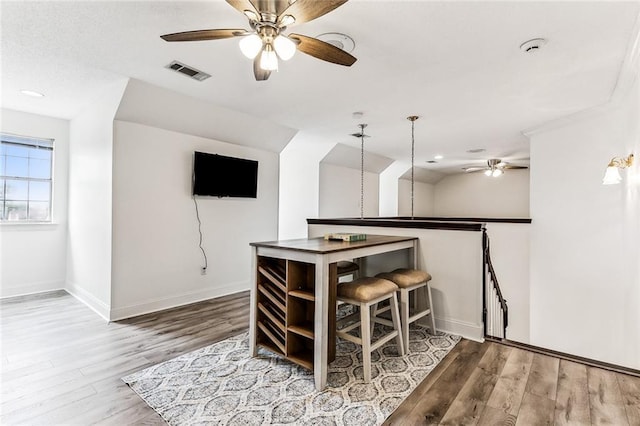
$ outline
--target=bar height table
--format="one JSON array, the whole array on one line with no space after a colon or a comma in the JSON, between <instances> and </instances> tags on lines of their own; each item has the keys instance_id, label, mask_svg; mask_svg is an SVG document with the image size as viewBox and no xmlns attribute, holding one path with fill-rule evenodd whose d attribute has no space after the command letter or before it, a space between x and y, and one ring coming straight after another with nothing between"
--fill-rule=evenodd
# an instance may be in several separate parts
<instances>
[{"instance_id":1,"label":"bar height table","mask_svg":"<svg viewBox=\"0 0 640 426\"><path fill-rule=\"evenodd\" d=\"M400 250L408 249L412 250L409 267L416 268L418 238L402 236L367 235L366 240L350 242L327 240L316 238L250 243L252 250L252 276L250 319L250 354L256 357L258 346L264 347L314 371L315 389L322 390L326 386L328 365L335 356L335 335L337 262Z\"/></svg>"}]
</instances>

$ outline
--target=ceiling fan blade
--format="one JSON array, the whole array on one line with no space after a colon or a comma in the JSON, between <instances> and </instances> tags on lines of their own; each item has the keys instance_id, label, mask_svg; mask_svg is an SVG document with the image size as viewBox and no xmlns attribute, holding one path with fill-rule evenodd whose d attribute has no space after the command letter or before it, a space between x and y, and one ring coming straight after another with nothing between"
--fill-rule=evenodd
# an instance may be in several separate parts
<instances>
[{"instance_id":1,"label":"ceiling fan blade","mask_svg":"<svg viewBox=\"0 0 640 426\"><path fill-rule=\"evenodd\" d=\"M469 173L483 171L488 170L484 167L468 167L463 169L466 172L464 173Z\"/></svg>"},{"instance_id":2,"label":"ceiling fan blade","mask_svg":"<svg viewBox=\"0 0 640 426\"><path fill-rule=\"evenodd\" d=\"M513 165L508 164L501 168L508 169L528 169L528 166L525 166Z\"/></svg>"},{"instance_id":3,"label":"ceiling fan blade","mask_svg":"<svg viewBox=\"0 0 640 426\"><path fill-rule=\"evenodd\" d=\"M199 30L182 32L162 35L161 38L168 42L185 41L191 41L214 40L230 38L238 36L242 36L250 34L250 32L243 29L211 29L209 30Z\"/></svg>"},{"instance_id":4,"label":"ceiling fan blade","mask_svg":"<svg viewBox=\"0 0 640 426\"><path fill-rule=\"evenodd\" d=\"M298 34L290 34L289 37L298 44L297 48L302 52L322 60L345 66L350 66L358 60L348 53L330 44L318 39Z\"/></svg>"},{"instance_id":5,"label":"ceiling fan blade","mask_svg":"<svg viewBox=\"0 0 640 426\"><path fill-rule=\"evenodd\" d=\"M320 1L316 0L297 0L282 12L278 18L278 24L281 24L283 20L288 14L295 18L295 22L289 25L299 24L310 21L319 17L337 8L349 0L324 0Z\"/></svg>"},{"instance_id":6,"label":"ceiling fan blade","mask_svg":"<svg viewBox=\"0 0 640 426\"><path fill-rule=\"evenodd\" d=\"M260 17L259 11L255 6L250 0L226 0L228 4L229 4L241 13L245 14L245 10L248 10L256 15L256 17Z\"/></svg>"},{"instance_id":7,"label":"ceiling fan blade","mask_svg":"<svg viewBox=\"0 0 640 426\"><path fill-rule=\"evenodd\" d=\"M258 55L254 60L253 64L254 74L256 81L266 81L269 77L271 73L271 71L264 70L260 67L259 60L260 55Z\"/></svg>"}]
</instances>

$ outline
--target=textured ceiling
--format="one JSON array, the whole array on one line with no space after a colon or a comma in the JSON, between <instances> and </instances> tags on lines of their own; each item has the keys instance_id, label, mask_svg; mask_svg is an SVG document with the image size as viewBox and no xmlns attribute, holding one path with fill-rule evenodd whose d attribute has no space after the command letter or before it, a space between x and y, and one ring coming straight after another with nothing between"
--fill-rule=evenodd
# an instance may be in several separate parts
<instances>
[{"instance_id":1,"label":"textured ceiling","mask_svg":"<svg viewBox=\"0 0 640 426\"><path fill-rule=\"evenodd\" d=\"M131 77L203 100L224 108L353 147L360 146L351 136L360 121L368 124L367 151L404 162L410 157L410 126L407 115L422 116L416 123L416 163L434 170L484 163L490 157L513 159L528 157L528 145L522 131L609 101L627 54L637 34L638 1L631 2L417 1L353 0L315 21L297 26L291 30L311 37L327 32L343 32L355 39L357 62L350 68L330 64L299 53L265 83L253 80L251 62L242 56L235 40L167 44L158 37L163 33L212 28L247 28L246 18L222 0L201 2L129 1L1 2L2 46L2 107L70 119L106 84L123 77ZM175 59L213 75L202 83L163 68ZM544 48L530 55L520 51L519 44L537 36L549 40ZM45 92L46 98L32 99L18 93L21 88ZM430 166L424 162L441 153L446 159ZM467 154L472 148L486 148L483 154ZM363 111L363 119L352 119L353 111Z\"/></svg>"}]
</instances>

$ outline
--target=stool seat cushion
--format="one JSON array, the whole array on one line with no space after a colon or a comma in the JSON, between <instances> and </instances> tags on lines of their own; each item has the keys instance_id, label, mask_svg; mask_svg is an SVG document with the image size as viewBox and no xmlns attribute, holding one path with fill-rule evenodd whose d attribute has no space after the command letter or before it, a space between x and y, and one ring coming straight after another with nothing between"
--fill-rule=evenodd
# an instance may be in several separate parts
<instances>
[{"instance_id":1,"label":"stool seat cushion","mask_svg":"<svg viewBox=\"0 0 640 426\"><path fill-rule=\"evenodd\" d=\"M339 299L344 298L361 302L367 302L394 292L399 288L394 283L386 279L370 277L363 277L350 282L344 283L339 286L337 291Z\"/></svg>"},{"instance_id":2,"label":"stool seat cushion","mask_svg":"<svg viewBox=\"0 0 640 426\"><path fill-rule=\"evenodd\" d=\"M338 275L348 274L351 273L356 272L360 269L356 263L348 261L340 261L338 262L337 263L337 271Z\"/></svg>"},{"instance_id":3,"label":"stool seat cushion","mask_svg":"<svg viewBox=\"0 0 640 426\"><path fill-rule=\"evenodd\" d=\"M404 269L397 269L391 272L377 274L376 277L386 279L392 281L400 288L407 288L425 282L430 281L432 278L430 274L425 271L413 269Z\"/></svg>"}]
</instances>

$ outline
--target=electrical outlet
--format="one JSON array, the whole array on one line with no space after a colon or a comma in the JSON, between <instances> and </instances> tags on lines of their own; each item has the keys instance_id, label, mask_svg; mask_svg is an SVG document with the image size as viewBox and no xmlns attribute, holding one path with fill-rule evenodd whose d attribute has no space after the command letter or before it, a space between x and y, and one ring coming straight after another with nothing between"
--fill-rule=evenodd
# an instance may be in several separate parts
<instances>
[{"instance_id":1,"label":"electrical outlet","mask_svg":"<svg viewBox=\"0 0 640 426\"><path fill-rule=\"evenodd\" d=\"M207 272L207 268L206 267L202 267L201 270L201 275L206 275Z\"/></svg>"}]
</instances>

